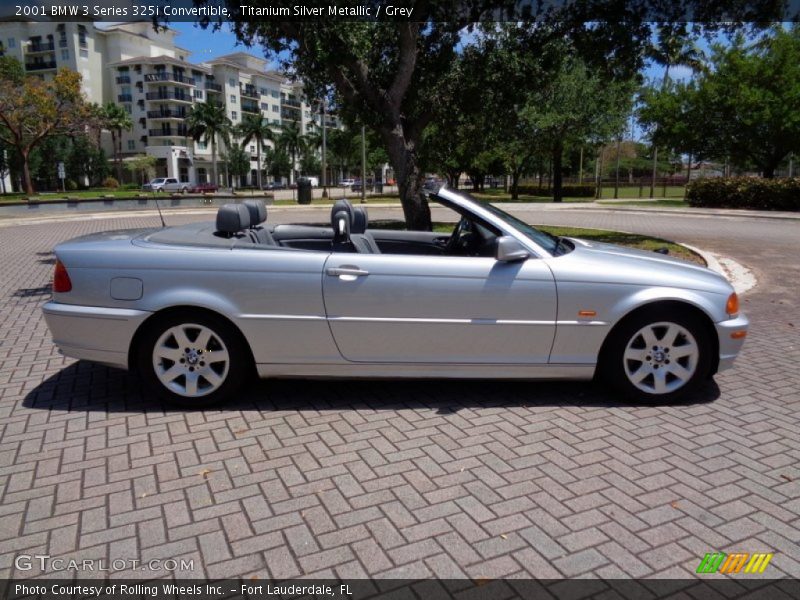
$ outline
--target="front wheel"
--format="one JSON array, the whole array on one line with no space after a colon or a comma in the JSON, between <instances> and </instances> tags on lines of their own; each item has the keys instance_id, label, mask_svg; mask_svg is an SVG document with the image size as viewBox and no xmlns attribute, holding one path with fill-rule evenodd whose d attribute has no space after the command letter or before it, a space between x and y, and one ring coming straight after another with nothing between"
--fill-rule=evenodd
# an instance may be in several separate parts
<instances>
[{"instance_id":1,"label":"front wheel","mask_svg":"<svg viewBox=\"0 0 800 600\"><path fill-rule=\"evenodd\" d=\"M700 319L690 314L670 314L664 311L647 310L629 319L613 332L601 361L602 374L619 391L629 398L637 400L668 402L689 394L710 374L712 345L706 328Z\"/></svg>"},{"instance_id":2,"label":"front wheel","mask_svg":"<svg viewBox=\"0 0 800 600\"><path fill-rule=\"evenodd\" d=\"M239 335L222 318L200 313L185 313L181 315L171 315L158 319L148 327L139 345L138 366L148 387L160 397L168 402L187 407L202 407L230 399L238 390L249 372L250 360L249 355Z\"/></svg>"}]
</instances>

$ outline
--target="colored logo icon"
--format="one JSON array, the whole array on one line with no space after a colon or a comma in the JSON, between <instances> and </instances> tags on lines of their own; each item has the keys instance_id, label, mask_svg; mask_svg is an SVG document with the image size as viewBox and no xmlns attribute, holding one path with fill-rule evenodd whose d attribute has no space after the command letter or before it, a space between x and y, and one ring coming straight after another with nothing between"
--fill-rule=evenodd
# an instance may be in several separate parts
<instances>
[{"instance_id":1,"label":"colored logo icon","mask_svg":"<svg viewBox=\"0 0 800 600\"><path fill-rule=\"evenodd\" d=\"M771 553L738 553L728 554L721 552L706 553L696 571L696 573L708 574L713 573L731 574L744 573L763 573L774 555Z\"/></svg>"}]
</instances>

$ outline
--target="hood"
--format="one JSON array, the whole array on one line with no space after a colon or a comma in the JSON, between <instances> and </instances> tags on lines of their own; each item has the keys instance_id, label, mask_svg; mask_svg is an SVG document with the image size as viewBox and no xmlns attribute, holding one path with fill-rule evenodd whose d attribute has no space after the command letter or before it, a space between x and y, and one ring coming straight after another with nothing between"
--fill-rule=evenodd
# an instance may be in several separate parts
<instances>
[{"instance_id":1,"label":"hood","mask_svg":"<svg viewBox=\"0 0 800 600\"><path fill-rule=\"evenodd\" d=\"M574 251L548 261L557 280L566 281L578 281L671 287L707 291L724 294L728 294L734 290L727 280L721 275L705 267L684 260L653 252L575 238L569 238L574 245Z\"/></svg>"}]
</instances>

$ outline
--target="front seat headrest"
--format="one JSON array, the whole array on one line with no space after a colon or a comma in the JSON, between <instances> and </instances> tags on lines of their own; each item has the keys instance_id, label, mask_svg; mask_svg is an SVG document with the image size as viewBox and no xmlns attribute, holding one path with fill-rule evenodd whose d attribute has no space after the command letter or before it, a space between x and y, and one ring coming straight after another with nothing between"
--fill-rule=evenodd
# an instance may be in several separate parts
<instances>
[{"instance_id":1,"label":"front seat headrest","mask_svg":"<svg viewBox=\"0 0 800 600\"><path fill-rule=\"evenodd\" d=\"M250 227L250 213L246 205L230 203L220 207L217 213L216 222L216 227L217 231L227 234L234 234Z\"/></svg>"},{"instance_id":2,"label":"front seat headrest","mask_svg":"<svg viewBox=\"0 0 800 600\"><path fill-rule=\"evenodd\" d=\"M353 206L347 199L341 199L336 201L332 207L331 212L331 220L333 220L335 215L339 212L344 211L348 213L349 217L349 221L352 223L354 212Z\"/></svg>"},{"instance_id":3,"label":"front seat headrest","mask_svg":"<svg viewBox=\"0 0 800 600\"><path fill-rule=\"evenodd\" d=\"M366 231L368 224L368 214L366 208L361 206L353 207L353 218L351 228L351 233L362 234Z\"/></svg>"},{"instance_id":4,"label":"front seat headrest","mask_svg":"<svg viewBox=\"0 0 800 600\"><path fill-rule=\"evenodd\" d=\"M253 227L267 220L267 209L263 200L253 199L243 201L244 206L248 209L250 217L250 226Z\"/></svg>"}]
</instances>

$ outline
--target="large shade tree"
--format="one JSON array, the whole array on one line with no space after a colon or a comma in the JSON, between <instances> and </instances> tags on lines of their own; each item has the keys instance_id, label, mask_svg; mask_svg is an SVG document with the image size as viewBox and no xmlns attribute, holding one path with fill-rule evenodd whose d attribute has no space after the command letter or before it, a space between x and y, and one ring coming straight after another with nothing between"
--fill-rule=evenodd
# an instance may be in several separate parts
<instances>
[{"instance_id":1,"label":"large shade tree","mask_svg":"<svg viewBox=\"0 0 800 600\"><path fill-rule=\"evenodd\" d=\"M513 21L539 16L530 22L525 38L532 53L537 53L548 39L572 37L579 52L592 57L593 64L606 71L641 66L644 46L650 41L650 21L685 21L688 4L698 21L708 22L724 13L726 21L735 21L742 12L739 0L724 0L710 7L705 3L689 0L667 3L656 0L644 0L631 9L624 3L601 3L573 0L562 3L519 3L510 1L456 0L414 3L412 19L373 20L323 19L293 20L253 17L252 9L294 8L293 1L253 0L243 12L239 0L226 0L236 36L244 45L260 44L269 55L283 62L288 71L306 82L307 91L320 98L331 83L343 104L342 116L355 113L351 122L361 122L379 132L397 178L407 226L418 230L431 228L430 209L420 192L424 181L420 158L420 145L426 127L432 119L431 105L438 101L438 82L452 67L466 38L469 23L480 19L497 20L498 15ZM367 2L373 12L379 8L379 2ZM516 6L516 14L507 12Z\"/></svg>"},{"instance_id":2,"label":"large shade tree","mask_svg":"<svg viewBox=\"0 0 800 600\"><path fill-rule=\"evenodd\" d=\"M217 164L217 144L221 139L227 146L233 126L226 113L223 105L207 99L204 103L195 104L186 119L186 125L189 135L195 140L210 144L212 159L212 166L213 182L216 186L219 182Z\"/></svg>"},{"instance_id":3,"label":"large shade tree","mask_svg":"<svg viewBox=\"0 0 800 600\"><path fill-rule=\"evenodd\" d=\"M23 185L26 193L34 194L30 163L31 153L47 139L57 136L70 136L84 133L92 116L81 89L81 74L65 68L60 69L53 78L47 81L25 74L21 64L14 57L0 57L0 140L15 151L21 159Z\"/></svg>"}]
</instances>

